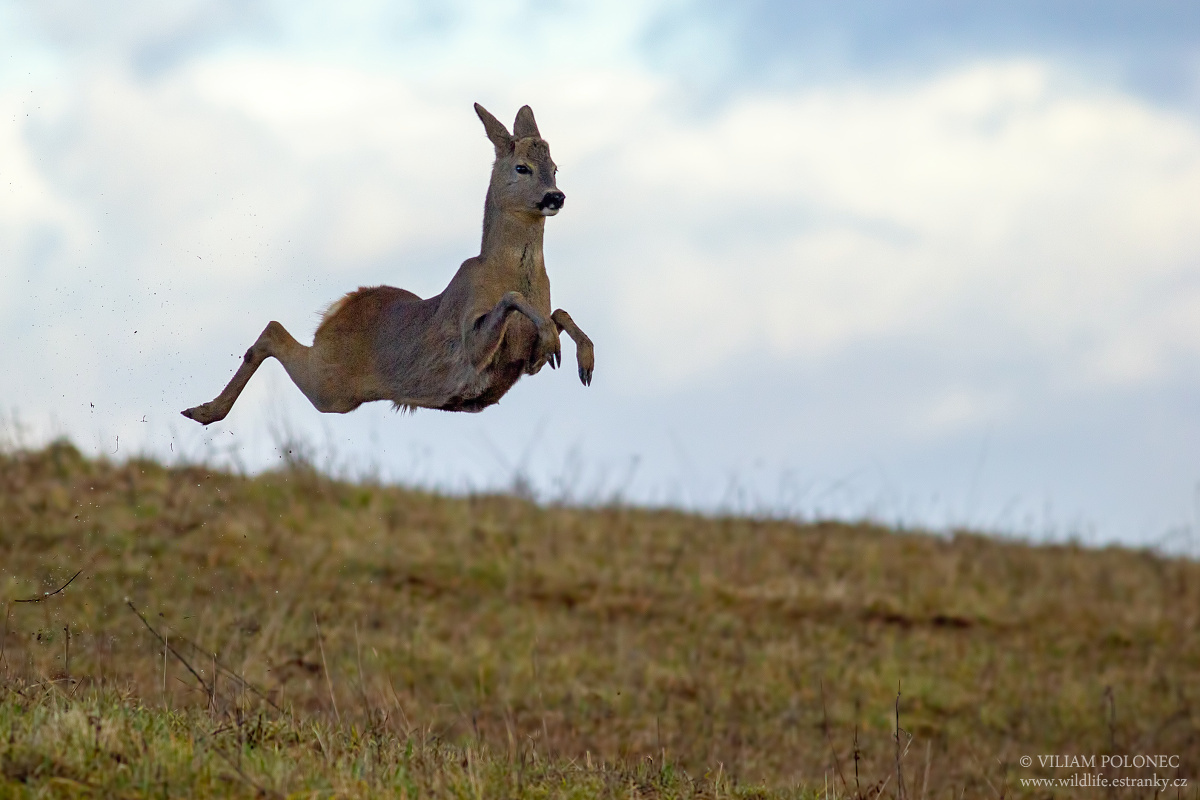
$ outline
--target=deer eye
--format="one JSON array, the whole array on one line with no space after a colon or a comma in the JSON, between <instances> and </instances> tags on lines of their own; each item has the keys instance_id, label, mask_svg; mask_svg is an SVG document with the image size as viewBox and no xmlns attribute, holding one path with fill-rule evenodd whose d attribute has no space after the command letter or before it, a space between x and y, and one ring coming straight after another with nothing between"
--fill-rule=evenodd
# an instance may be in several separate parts
<instances>
[{"instance_id":1,"label":"deer eye","mask_svg":"<svg viewBox=\"0 0 1200 800\"><path fill-rule=\"evenodd\" d=\"M515 171L519 174L525 175L527 174L531 174L531 169L527 166L523 164L519 164L515 166Z\"/></svg>"}]
</instances>

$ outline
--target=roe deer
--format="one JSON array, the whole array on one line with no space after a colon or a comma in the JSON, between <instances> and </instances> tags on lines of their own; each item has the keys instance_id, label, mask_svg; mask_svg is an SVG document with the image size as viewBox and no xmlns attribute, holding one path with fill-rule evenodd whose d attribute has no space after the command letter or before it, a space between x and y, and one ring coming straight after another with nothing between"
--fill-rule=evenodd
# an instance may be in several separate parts
<instances>
[{"instance_id":1,"label":"roe deer","mask_svg":"<svg viewBox=\"0 0 1200 800\"><path fill-rule=\"evenodd\" d=\"M181 412L204 425L224 419L259 365L268 357L276 357L300 390L320 412L346 413L369 401L390 400L400 409L424 408L476 412L499 401L523 374L535 374L547 363L555 369L561 361L559 334L563 330L575 341L579 378L590 386L594 365L594 344L563 309L550 312L550 287L543 256L544 221L564 207L565 195L556 187L556 168L528 105L517 113L512 134L487 110L475 103L475 108L497 153L486 197L480 255L466 260L440 295L424 300L409 291L388 286L363 287L330 305L316 330L311 348L298 343L278 322L271 321L244 356L243 362L225 389L213 401Z\"/></svg>"}]
</instances>

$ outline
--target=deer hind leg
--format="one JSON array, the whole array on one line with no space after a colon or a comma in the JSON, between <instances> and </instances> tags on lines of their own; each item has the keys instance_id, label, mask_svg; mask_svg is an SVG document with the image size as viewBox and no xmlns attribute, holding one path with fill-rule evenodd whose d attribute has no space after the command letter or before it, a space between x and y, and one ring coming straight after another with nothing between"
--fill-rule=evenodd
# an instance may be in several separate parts
<instances>
[{"instance_id":1,"label":"deer hind leg","mask_svg":"<svg viewBox=\"0 0 1200 800\"><path fill-rule=\"evenodd\" d=\"M206 425L224 419L259 366L269 357L275 357L281 362L291 379L320 412L345 412L355 409L362 402L346 396L346 385L335 379L334 371L322 367L321 354L316 347L306 347L293 338L279 322L271 321L255 342L245 353L242 364L223 391L213 401L182 411L184 416Z\"/></svg>"}]
</instances>

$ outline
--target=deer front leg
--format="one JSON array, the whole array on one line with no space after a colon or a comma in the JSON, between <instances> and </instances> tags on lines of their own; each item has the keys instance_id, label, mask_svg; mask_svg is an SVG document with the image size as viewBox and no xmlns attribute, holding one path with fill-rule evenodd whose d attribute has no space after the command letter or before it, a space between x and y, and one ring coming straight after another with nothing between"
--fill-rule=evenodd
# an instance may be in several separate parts
<instances>
[{"instance_id":1,"label":"deer front leg","mask_svg":"<svg viewBox=\"0 0 1200 800\"><path fill-rule=\"evenodd\" d=\"M509 317L514 312L520 312L533 322L539 333L539 353L545 357L552 368L557 368L561 360L561 346L556 325L544 317L518 292L510 291L504 295L494 308L477 320L468 336L467 347L469 360L476 369L481 369L490 362L503 339Z\"/></svg>"},{"instance_id":2,"label":"deer front leg","mask_svg":"<svg viewBox=\"0 0 1200 800\"><path fill-rule=\"evenodd\" d=\"M581 382L586 386L590 385L594 368L594 347L592 341L576 324L567 312L562 309L558 309L550 316L559 332L564 331L569 335L576 345L578 372Z\"/></svg>"}]
</instances>

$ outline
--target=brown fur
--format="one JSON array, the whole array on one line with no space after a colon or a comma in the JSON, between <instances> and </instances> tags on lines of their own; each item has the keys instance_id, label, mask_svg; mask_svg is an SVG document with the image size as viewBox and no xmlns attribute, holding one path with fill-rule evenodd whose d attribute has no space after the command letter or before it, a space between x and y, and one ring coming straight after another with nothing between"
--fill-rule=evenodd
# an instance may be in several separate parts
<instances>
[{"instance_id":1,"label":"brown fur","mask_svg":"<svg viewBox=\"0 0 1200 800\"><path fill-rule=\"evenodd\" d=\"M594 345L562 308L550 313L550 288L542 251L545 218L556 214L564 199L555 182L556 168L528 105L519 110L512 133L477 103L476 110L497 152L487 195L480 255L465 261L442 294L424 300L409 291L388 286L364 287L335 301L324 314L310 346L301 345L277 322L270 322L248 351L232 380L215 400L181 413L206 425L224 418L259 365L268 357L278 358L293 381L320 412L346 413L371 400L389 400L402 410L423 407L454 411L478 411L497 402L523 374L536 374L545 363L556 368L561 360L559 333L564 331L575 341L579 378L588 386L594 367Z\"/></svg>"}]
</instances>

